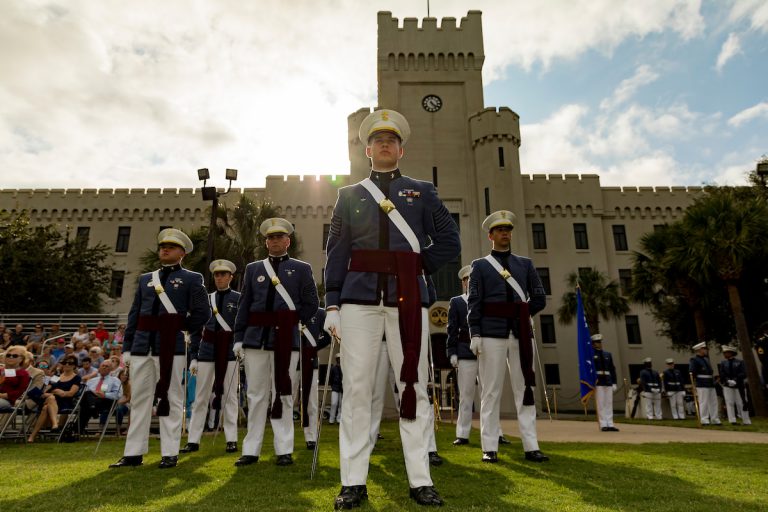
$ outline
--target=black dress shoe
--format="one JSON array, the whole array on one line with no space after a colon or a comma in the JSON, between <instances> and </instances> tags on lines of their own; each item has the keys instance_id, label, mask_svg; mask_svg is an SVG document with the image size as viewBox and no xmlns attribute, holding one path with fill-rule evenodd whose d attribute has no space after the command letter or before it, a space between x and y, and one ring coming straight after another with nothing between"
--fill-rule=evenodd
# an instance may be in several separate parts
<instances>
[{"instance_id":1,"label":"black dress shoe","mask_svg":"<svg viewBox=\"0 0 768 512\"><path fill-rule=\"evenodd\" d=\"M496 451L486 451L488 452L483 452L482 461L485 462L490 463L494 463L498 462L498 458L497 453Z\"/></svg>"},{"instance_id":2,"label":"black dress shoe","mask_svg":"<svg viewBox=\"0 0 768 512\"><path fill-rule=\"evenodd\" d=\"M314 450L316 445L316 442L312 441L307 441L306 444L307 449L310 450Z\"/></svg>"},{"instance_id":3,"label":"black dress shoe","mask_svg":"<svg viewBox=\"0 0 768 512\"><path fill-rule=\"evenodd\" d=\"M452 445L457 446L469 444L469 442L467 438L462 438L458 437L453 441Z\"/></svg>"},{"instance_id":4,"label":"black dress shoe","mask_svg":"<svg viewBox=\"0 0 768 512\"><path fill-rule=\"evenodd\" d=\"M443 464L443 460L436 451L433 451L428 453L429 463L432 466L439 466Z\"/></svg>"},{"instance_id":5,"label":"black dress shoe","mask_svg":"<svg viewBox=\"0 0 768 512\"><path fill-rule=\"evenodd\" d=\"M618 428L614 426L609 426L611 427L607 427L607 431L616 432L620 431L619 430Z\"/></svg>"},{"instance_id":6,"label":"black dress shoe","mask_svg":"<svg viewBox=\"0 0 768 512\"><path fill-rule=\"evenodd\" d=\"M609 431L609 427L606 426L601 428L601 431L605 432Z\"/></svg>"},{"instance_id":7,"label":"black dress shoe","mask_svg":"<svg viewBox=\"0 0 768 512\"><path fill-rule=\"evenodd\" d=\"M228 453L232 453L237 451L238 447L237 446L237 442L227 442L225 451Z\"/></svg>"},{"instance_id":8,"label":"black dress shoe","mask_svg":"<svg viewBox=\"0 0 768 512\"><path fill-rule=\"evenodd\" d=\"M530 461L537 462L541 462L548 461L550 457L548 457L538 450L531 451L525 452L525 459Z\"/></svg>"},{"instance_id":9,"label":"black dress shoe","mask_svg":"<svg viewBox=\"0 0 768 512\"><path fill-rule=\"evenodd\" d=\"M511 444L511 442L502 435L500 436L499 437L499 441L498 439L499 444Z\"/></svg>"},{"instance_id":10,"label":"black dress shoe","mask_svg":"<svg viewBox=\"0 0 768 512\"><path fill-rule=\"evenodd\" d=\"M186 453L195 452L199 451L199 444L197 443L187 443L184 447L180 449L180 453Z\"/></svg>"},{"instance_id":11,"label":"black dress shoe","mask_svg":"<svg viewBox=\"0 0 768 512\"><path fill-rule=\"evenodd\" d=\"M158 468L162 469L166 469L176 467L178 460L178 456L162 456L160 464L159 462Z\"/></svg>"},{"instance_id":12,"label":"black dress shoe","mask_svg":"<svg viewBox=\"0 0 768 512\"><path fill-rule=\"evenodd\" d=\"M259 458L259 456L246 455L243 455L236 461L234 465L237 466L246 466L258 462Z\"/></svg>"},{"instance_id":13,"label":"black dress shoe","mask_svg":"<svg viewBox=\"0 0 768 512\"><path fill-rule=\"evenodd\" d=\"M367 488L365 485L357 485L355 486L342 486L341 490L334 503L334 510L350 509L360 507L361 501L368 499Z\"/></svg>"},{"instance_id":14,"label":"black dress shoe","mask_svg":"<svg viewBox=\"0 0 768 512\"><path fill-rule=\"evenodd\" d=\"M419 505L432 506L443 506L443 501L433 486L421 486L423 487L411 488L410 491L410 497L416 501Z\"/></svg>"},{"instance_id":15,"label":"black dress shoe","mask_svg":"<svg viewBox=\"0 0 768 512\"><path fill-rule=\"evenodd\" d=\"M143 456L124 456L115 463L111 464L108 468L132 467L141 466L143 463Z\"/></svg>"},{"instance_id":16,"label":"black dress shoe","mask_svg":"<svg viewBox=\"0 0 768 512\"><path fill-rule=\"evenodd\" d=\"M293 464L292 455L290 454L282 454L284 455L279 455L277 456L276 465L281 466L286 466L291 465Z\"/></svg>"}]
</instances>

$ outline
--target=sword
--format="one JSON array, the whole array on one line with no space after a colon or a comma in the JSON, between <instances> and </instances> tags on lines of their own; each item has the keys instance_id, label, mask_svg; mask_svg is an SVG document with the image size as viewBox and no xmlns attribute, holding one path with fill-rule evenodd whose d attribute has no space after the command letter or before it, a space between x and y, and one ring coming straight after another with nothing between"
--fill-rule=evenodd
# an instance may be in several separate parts
<instances>
[{"instance_id":1,"label":"sword","mask_svg":"<svg viewBox=\"0 0 768 512\"><path fill-rule=\"evenodd\" d=\"M689 375L692 387L692 393L694 400L695 408L698 421L701 426L701 416L699 404L698 395L696 389L693 373L689 371Z\"/></svg>"},{"instance_id":2,"label":"sword","mask_svg":"<svg viewBox=\"0 0 768 512\"><path fill-rule=\"evenodd\" d=\"M548 416L551 422L553 420L550 407L550 404L546 387L546 383L544 382L545 376L539 355L538 347L536 339L535 330L535 326L532 318L530 319L531 327L531 334L532 342L541 377L542 377L542 381L544 390L545 400Z\"/></svg>"},{"instance_id":3,"label":"sword","mask_svg":"<svg viewBox=\"0 0 768 512\"><path fill-rule=\"evenodd\" d=\"M122 395L122 384L119 389L120 395L117 399L113 400L109 412L108 416L101 433L99 440L95 449L94 454L95 455L97 454L103 439L105 436L106 432L109 422L109 418L111 418L117 405L118 401Z\"/></svg>"},{"instance_id":4,"label":"sword","mask_svg":"<svg viewBox=\"0 0 768 512\"><path fill-rule=\"evenodd\" d=\"M434 430L437 431L439 430L439 422L441 422L440 405L437 396L436 385L437 387L434 363L432 352L432 345L431 341L428 341L428 355L429 359L432 378L432 392L434 415Z\"/></svg>"},{"instance_id":5,"label":"sword","mask_svg":"<svg viewBox=\"0 0 768 512\"><path fill-rule=\"evenodd\" d=\"M340 344L341 340L335 333L332 333L332 340L329 349L329 354L328 363L326 368L325 383L323 391L323 395L320 408L318 412L317 425L317 435L313 452L313 458L311 468L310 477L311 481L314 477L317 467L322 421L322 417L325 407L329 381L331 365L333 361L334 353L334 347L337 343Z\"/></svg>"},{"instance_id":6,"label":"sword","mask_svg":"<svg viewBox=\"0 0 768 512\"><path fill-rule=\"evenodd\" d=\"M187 431L186 426L187 405L188 395L189 375L190 377L188 355L188 348L191 341L190 336L188 331L183 331L184 339L184 351L185 349L184 358L184 400L182 410L182 419L181 428L182 436Z\"/></svg>"}]
</instances>

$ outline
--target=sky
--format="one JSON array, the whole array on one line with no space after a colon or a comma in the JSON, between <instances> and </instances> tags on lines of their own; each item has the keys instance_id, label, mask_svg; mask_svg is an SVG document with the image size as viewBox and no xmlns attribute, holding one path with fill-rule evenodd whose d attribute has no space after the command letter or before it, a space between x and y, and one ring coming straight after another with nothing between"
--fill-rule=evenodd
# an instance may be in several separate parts
<instances>
[{"instance_id":1,"label":"sky","mask_svg":"<svg viewBox=\"0 0 768 512\"><path fill-rule=\"evenodd\" d=\"M427 17L427 1L406 0L186 0L78 1L0 0L0 188L189 188L199 186L195 169L209 167L214 185L225 186L224 169L239 169L238 187L261 187L267 174L348 174L347 116L361 108L376 106L376 12L389 10L394 18ZM603 186L675 186L746 183L746 174L768 150L768 3L764 0L718 1L672 0L430 1L430 16L462 18L470 10L482 10L486 60L483 69L485 106L506 106L521 115L521 166L523 173L599 174Z\"/></svg>"}]
</instances>

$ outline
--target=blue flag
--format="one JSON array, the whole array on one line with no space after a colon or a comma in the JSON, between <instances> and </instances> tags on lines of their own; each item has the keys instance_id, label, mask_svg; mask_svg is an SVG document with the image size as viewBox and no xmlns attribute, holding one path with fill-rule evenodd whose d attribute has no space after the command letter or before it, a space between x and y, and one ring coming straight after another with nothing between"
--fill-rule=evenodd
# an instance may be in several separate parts
<instances>
[{"instance_id":1,"label":"blue flag","mask_svg":"<svg viewBox=\"0 0 768 512\"><path fill-rule=\"evenodd\" d=\"M589 328L586 321L580 288L577 288L577 311L576 315L578 347L580 387L581 399L582 403L586 404L590 397L594 393L596 382L596 374L593 362L594 356Z\"/></svg>"}]
</instances>

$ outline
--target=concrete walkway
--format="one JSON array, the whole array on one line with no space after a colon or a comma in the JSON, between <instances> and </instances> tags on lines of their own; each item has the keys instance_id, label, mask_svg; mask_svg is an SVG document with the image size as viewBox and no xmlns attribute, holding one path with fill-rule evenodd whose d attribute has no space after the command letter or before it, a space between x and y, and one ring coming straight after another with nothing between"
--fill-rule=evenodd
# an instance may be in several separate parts
<instances>
[{"instance_id":1,"label":"concrete walkway","mask_svg":"<svg viewBox=\"0 0 768 512\"><path fill-rule=\"evenodd\" d=\"M595 422L566 420L557 420L539 419L537 423L538 439L544 442L626 443L631 444L656 443L749 443L768 444L768 433L728 431L717 430L717 427L709 428L692 428L616 423L621 432L601 432ZM502 419L501 422L503 431L507 437L520 437L516 420ZM479 431L479 420L473 420L473 427Z\"/></svg>"}]
</instances>

